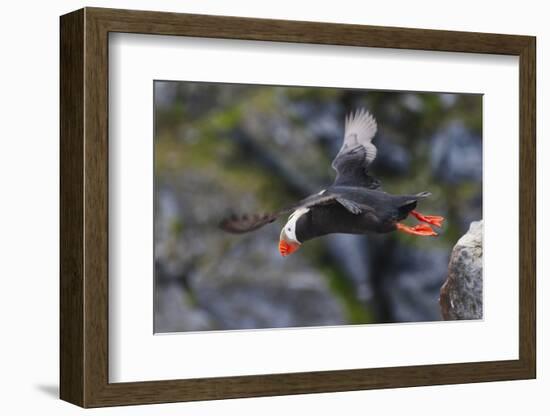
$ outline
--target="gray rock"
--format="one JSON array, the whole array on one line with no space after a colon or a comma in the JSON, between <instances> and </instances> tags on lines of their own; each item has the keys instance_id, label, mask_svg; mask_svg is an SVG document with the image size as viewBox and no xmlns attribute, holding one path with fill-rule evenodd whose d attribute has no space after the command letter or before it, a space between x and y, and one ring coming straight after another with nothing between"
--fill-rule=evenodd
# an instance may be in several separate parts
<instances>
[{"instance_id":1,"label":"gray rock","mask_svg":"<svg viewBox=\"0 0 550 416\"><path fill-rule=\"evenodd\" d=\"M447 279L441 289L440 298L441 312L445 320L458 320L479 319L483 317L483 234L483 220L471 223L469 231L461 237L453 249L450 260Z\"/></svg>"},{"instance_id":2,"label":"gray rock","mask_svg":"<svg viewBox=\"0 0 550 416\"><path fill-rule=\"evenodd\" d=\"M353 285L357 299L363 302L372 302L374 294L372 289L372 285L369 267L370 261L371 263L368 239L360 235L338 234L333 234L325 237L325 242L327 246L330 259L336 263L344 273L346 277Z\"/></svg>"},{"instance_id":3,"label":"gray rock","mask_svg":"<svg viewBox=\"0 0 550 416\"><path fill-rule=\"evenodd\" d=\"M383 322L411 322L436 321L441 319L438 302L439 290L444 279L448 262L448 252L442 248L402 245L397 245L391 256L392 262L387 268L381 279L381 293L387 305L387 316L381 317Z\"/></svg>"},{"instance_id":4,"label":"gray rock","mask_svg":"<svg viewBox=\"0 0 550 416\"><path fill-rule=\"evenodd\" d=\"M455 121L437 133L432 139L431 154L431 165L434 176L447 183L454 184L459 184L466 181L477 181L481 180L482 174L482 141L480 137L470 132L462 122Z\"/></svg>"},{"instance_id":5,"label":"gray rock","mask_svg":"<svg viewBox=\"0 0 550 416\"><path fill-rule=\"evenodd\" d=\"M189 331L199 331L211 329L215 324L210 316L204 311L196 307L185 289L176 282L168 282L164 284L157 284L155 291L155 297L163 302L155 302L154 327L154 333Z\"/></svg>"},{"instance_id":6,"label":"gray rock","mask_svg":"<svg viewBox=\"0 0 550 416\"><path fill-rule=\"evenodd\" d=\"M373 164L373 171L394 175L404 175L409 171L411 163L411 157L406 148L394 142L390 138L379 133L375 141L378 151L377 156Z\"/></svg>"},{"instance_id":7,"label":"gray rock","mask_svg":"<svg viewBox=\"0 0 550 416\"><path fill-rule=\"evenodd\" d=\"M402 94L401 103L405 108L412 112L416 113L420 113L425 109L425 105L421 98L420 98L418 94L412 93Z\"/></svg>"},{"instance_id":8,"label":"gray rock","mask_svg":"<svg viewBox=\"0 0 550 416\"><path fill-rule=\"evenodd\" d=\"M219 256L215 262L210 262L207 267L199 267L191 276L190 286L200 308L206 311L217 324L211 329L244 329L339 325L345 323L345 312L341 303L331 294L326 280L303 256L283 259L276 249L278 229L266 229L265 234L258 233L243 237L225 254Z\"/></svg>"}]
</instances>

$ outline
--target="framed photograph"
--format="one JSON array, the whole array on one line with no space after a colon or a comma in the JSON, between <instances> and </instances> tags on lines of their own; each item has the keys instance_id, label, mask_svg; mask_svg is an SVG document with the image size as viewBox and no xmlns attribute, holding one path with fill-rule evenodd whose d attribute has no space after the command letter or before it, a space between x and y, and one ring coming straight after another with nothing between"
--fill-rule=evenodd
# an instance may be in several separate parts
<instances>
[{"instance_id":1,"label":"framed photograph","mask_svg":"<svg viewBox=\"0 0 550 416\"><path fill-rule=\"evenodd\" d=\"M92 407L523 379L536 377L535 290L535 159L535 37L91 8L61 16L61 145L60 398L83 407Z\"/></svg>"}]
</instances>

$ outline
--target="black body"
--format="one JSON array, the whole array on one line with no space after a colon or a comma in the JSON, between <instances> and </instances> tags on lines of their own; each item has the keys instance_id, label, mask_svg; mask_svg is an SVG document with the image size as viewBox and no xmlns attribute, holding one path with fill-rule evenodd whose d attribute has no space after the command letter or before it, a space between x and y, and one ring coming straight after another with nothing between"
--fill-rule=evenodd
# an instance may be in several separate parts
<instances>
[{"instance_id":1,"label":"black body","mask_svg":"<svg viewBox=\"0 0 550 416\"><path fill-rule=\"evenodd\" d=\"M424 193L413 195L393 195L379 190L360 187L334 186L327 189L323 195L337 194L358 204L362 211L360 214L354 214L336 201L330 203L312 206L307 213L303 214L296 223L296 237L302 243L308 240L331 233L364 234L369 232L384 233L396 230L396 223L406 218L410 212L416 207L418 199L428 196L430 194Z\"/></svg>"}]
</instances>

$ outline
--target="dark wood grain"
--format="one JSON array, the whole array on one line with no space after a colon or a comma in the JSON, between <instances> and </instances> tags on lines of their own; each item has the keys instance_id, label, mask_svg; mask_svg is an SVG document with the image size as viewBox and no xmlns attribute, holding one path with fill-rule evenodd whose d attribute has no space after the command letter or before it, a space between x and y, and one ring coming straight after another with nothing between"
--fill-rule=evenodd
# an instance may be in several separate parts
<instances>
[{"instance_id":1,"label":"dark wood grain","mask_svg":"<svg viewBox=\"0 0 550 416\"><path fill-rule=\"evenodd\" d=\"M101 27L101 22L86 10L85 57L87 64L84 69L85 85L85 104L84 157L85 161L84 184L85 188L84 205L85 214L84 227L84 242L85 246L84 269L85 276L84 285L86 295L84 309L86 318L84 324L86 337L85 360L87 371L85 375L85 406L97 402L108 379L108 32Z\"/></svg>"},{"instance_id":2,"label":"dark wood grain","mask_svg":"<svg viewBox=\"0 0 550 416\"><path fill-rule=\"evenodd\" d=\"M349 25L105 9L87 8L61 17L61 329L61 398L81 406L89 407L340 391L534 378L536 373L535 296L535 199L535 38L524 36ZM520 313L519 360L315 372L126 383L108 383L108 93L108 32L118 32L303 43L511 55L520 56L520 267L519 273Z\"/></svg>"},{"instance_id":3,"label":"dark wood grain","mask_svg":"<svg viewBox=\"0 0 550 416\"><path fill-rule=\"evenodd\" d=\"M533 37L528 45L523 49L520 55L520 100L519 104L520 124L520 205L519 209L520 221L519 294L520 313L519 326L519 335L520 339L519 352L520 358L532 378L536 378L536 41Z\"/></svg>"},{"instance_id":4,"label":"dark wood grain","mask_svg":"<svg viewBox=\"0 0 550 416\"><path fill-rule=\"evenodd\" d=\"M94 19L99 21L105 30L116 32L187 36L213 38L240 39L286 42L391 48L498 54L509 54L518 55L529 42L530 37L525 36L419 29L311 22L202 15L141 11L127 11L112 9L87 8L86 11L93 15Z\"/></svg>"},{"instance_id":5,"label":"dark wood grain","mask_svg":"<svg viewBox=\"0 0 550 416\"><path fill-rule=\"evenodd\" d=\"M61 19L60 26L60 152L60 398L82 406L84 402L83 379L86 372L83 359L84 341L84 316L83 259L84 253L83 202L84 190L83 183L84 161L83 154L84 118L84 12L80 10Z\"/></svg>"}]
</instances>

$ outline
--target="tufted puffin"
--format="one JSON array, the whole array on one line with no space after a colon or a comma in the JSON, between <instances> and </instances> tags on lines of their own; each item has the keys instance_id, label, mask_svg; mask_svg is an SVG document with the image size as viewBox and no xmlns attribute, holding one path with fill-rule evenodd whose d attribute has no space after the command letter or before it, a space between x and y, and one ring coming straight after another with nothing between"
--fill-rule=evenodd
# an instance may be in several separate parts
<instances>
[{"instance_id":1,"label":"tufted puffin","mask_svg":"<svg viewBox=\"0 0 550 416\"><path fill-rule=\"evenodd\" d=\"M234 215L223 220L219 225L223 230L233 233L243 233L252 231L272 222L284 215L291 214L280 233L279 250L282 256L287 256L293 253L305 242L314 238L333 233L364 234L371 232L382 233L397 231L419 236L438 236L430 225L441 227L444 218L440 216L424 215L415 210L418 201L431 195L428 191L409 195L393 195L381 190L381 182L369 174L368 170L378 151L372 142L377 130L376 119L367 111L362 109L348 115L345 120L344 140L340 150L331 164L336 173L336 177L332 185L318 193L310 196L291 206L272 213L249 215ZM408 226L402 223L410 214L421 222L414 226Z\"/></svg>"}]
</instances>

